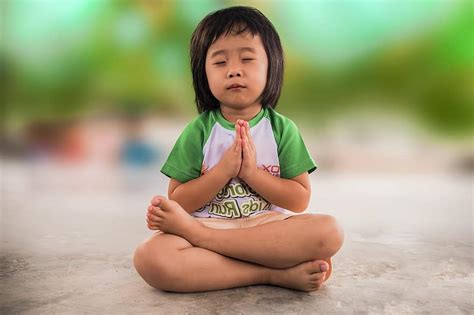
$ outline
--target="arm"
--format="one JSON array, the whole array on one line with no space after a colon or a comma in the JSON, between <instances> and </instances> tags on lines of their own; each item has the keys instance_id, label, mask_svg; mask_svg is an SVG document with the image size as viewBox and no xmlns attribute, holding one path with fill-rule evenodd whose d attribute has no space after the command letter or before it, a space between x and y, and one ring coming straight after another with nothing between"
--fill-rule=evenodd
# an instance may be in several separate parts
<instances>
[{"instance_id":1,"label":"arm","mask_svg":"<svg viewBox=\"0 0 474 315\"><path fill-rule=\"evenodd\" d=\"M252 139L248 123L243 123L240 134L242 139L242 150L243 154L242 165L238 176L270 203L294 212L303 212L308 206L311 194L309 176L308 172L304 172L297 176L287 179L274 176L264 170L257 168L256 163L256 149Z\"/></svg>"},{"instance_id":2,"label":"arm","mask_svg":"<svg viewBox=\"0 0 474 315\"><path fill-rule=\"evenodd\" d=\"M286 179L274 176L267 172L261 169L257 169L252 176L248 177L245 182L270 203L297 213L303 212L308 206L311 194L311 188L308 173L306 172L290 179Z\"/></svg>"},{"instance_id":3,"label":"arm","mask_svg":"<svg viewBox=\"0 0 474 315\"><path fill-rule=\"evenodd\" d=\"M212 200L221 189L234 177L238 175L241 166L242 154L241 140L237 132L233 144L223 153L223 157L216 166L204 174L183 184L175 179L171 178L169 186L168 198L177 201L189 214L200 208ZM239 131L239 125L235 128Z\"/></svg>"},{"instance_id":4,"label":"arm","mask_svg":"<svg viewBox=\"0 0 474 315\"><path fill-rule=\"evenodd\" d=\"M221 171L221 167L219 164L203 175L199 177L189 181L184 184L175 179L171 178L169 183L168 198L174 200L180 204L188 213L192 213L206 204L213 199L216 195L225 185L230 179L225 172Z\"/></svg>"}]
</instances>

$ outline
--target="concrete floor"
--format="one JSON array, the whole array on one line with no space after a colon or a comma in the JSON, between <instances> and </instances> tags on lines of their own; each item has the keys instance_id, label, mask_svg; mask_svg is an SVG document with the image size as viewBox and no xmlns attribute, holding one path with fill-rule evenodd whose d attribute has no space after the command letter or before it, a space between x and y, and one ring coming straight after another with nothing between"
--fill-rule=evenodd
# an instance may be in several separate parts
<instances>
[{"instance_id":1,"label":"concrete floor","mask_svg":"<svg viewBox=\"0 0 474 315\"><path fill-rule=\"evenodd\" d=\"M89 168L62 169L55 166L33 166L15 162L3 162L0 277L0 314L24 313L29 314L74 313L253 314L381 313L392 314L421 313L450 314L474 314L472 214L472 182L470 177L444 174L430 175L355 175L317 172L311 175L314 194L309 212L331 214L337 217L345 229L346 237L344 246L334 258L334 272L330 281L318 292L306 293L264 285L193 294L177 294L158 291L145 284L133 269L131 256L135 246L152 233L145 228L145 209L153 194L165 192L167 183L157 169L128 172Z\"/></svg>"}]
</instances>

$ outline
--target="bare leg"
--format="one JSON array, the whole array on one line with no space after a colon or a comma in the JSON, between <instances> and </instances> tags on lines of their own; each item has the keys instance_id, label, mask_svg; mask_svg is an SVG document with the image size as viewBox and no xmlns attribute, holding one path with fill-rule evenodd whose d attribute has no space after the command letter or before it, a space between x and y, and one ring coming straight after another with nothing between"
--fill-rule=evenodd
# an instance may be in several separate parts
<instances>
[{"instance_id":1,"label":"bare leg","mask_svg":"<svg viewBox=\"0 0 474 315\"><path fill-rule=\"evenodd\" d=\"M180 205L173 201L160 196L160 204L155 213L158 226L160 230L181 236L195 246L207 249L226 256L255 263L273 268L287 268L306 261L327 259L333 256L342 246L344 235L342 229L332 216L319 214L307 214L280 221L271 222L249 228L237 229L213 229L202 224L189 215Z\"/></svg>"},{"instance_id":2,"label":"bare leg","mask_svg":"<svg viewBox=\"0 0 474 315\"><path fill-rule=\"evenodd\" d=\"M342 244L341 232L332 221L331 217L323 215L314 215L313 217L303 220L290 219L279 221L275 221L249 228L237 229L216 229L205 227L204 231L193 244L199 247L208 249L223 255L256 263L275 268L287 268L306 261L331 257L337 252Z\"/></svg>"},{"instance_id":3,"label":"bare leg","mask_svg":"<svg viewBox=\"0 0 474 315\"><path fill-rule=\"evenodd\" d=\"M316 261L306 262L289 269L274 269L259 265L230 258L208 250L193 246L186 240L178 236L164 233L154 235L137 247L134 256L134 264L139 274L149 285L162 290L177 292L199 292L239 287L260 284L270 284L305 291L311 291L319 289L324 279L325 273L320 271L320 264L324 261Z\"/></svg>"}]
</instances>

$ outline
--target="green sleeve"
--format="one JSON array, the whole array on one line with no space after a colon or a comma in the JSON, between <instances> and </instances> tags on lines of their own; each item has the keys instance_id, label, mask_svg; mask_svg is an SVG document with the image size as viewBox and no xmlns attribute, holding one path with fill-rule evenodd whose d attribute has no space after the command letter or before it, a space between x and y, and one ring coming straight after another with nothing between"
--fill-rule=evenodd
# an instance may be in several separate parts
<instances>
[{"instance_id":1,"label":"green sleeve","mask_svg":"<svg viewBox=\"0 0 474 315\"><path fill-rule=\"evenodd\" d=\"M301 135L297 127L293 121L285 117L286 119L280 122L279 128L281 133L280 134L278 146L278 153L280 165L280 177L288 179L297 176L305 172L311 173L318 167L312 158L305 145Z\"/></svg>"},{"instance_id":2,"label":"green sleeve","mask_svg":"<svg viewBox=\"0 0 474 315\"><path fill-rule=\"evenodd\" d=\"M196 119L187 125L177 140L168 157L165 163L161 168L161 172L168 177L173 178L183 183L196 178L200 176L203 157L202 147L204 134L202 124L199 120Z\"/></svg>"}]
</instances>

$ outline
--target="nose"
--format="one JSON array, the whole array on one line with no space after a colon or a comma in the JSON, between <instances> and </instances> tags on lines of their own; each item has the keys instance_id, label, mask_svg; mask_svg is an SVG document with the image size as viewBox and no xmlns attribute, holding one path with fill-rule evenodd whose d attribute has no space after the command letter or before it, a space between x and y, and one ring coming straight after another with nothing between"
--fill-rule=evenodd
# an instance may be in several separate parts
<instances>
[{"instance_id":1,"label":"nose","mask_svg":"<svg viewBox=\"0 0 474 315\"><path fill-rule=\"evenodd\" d=\"M240 77L242 77L242 71L240 70L229 70L227 73L227 78Z\"/></svg>"}]
</instances>

